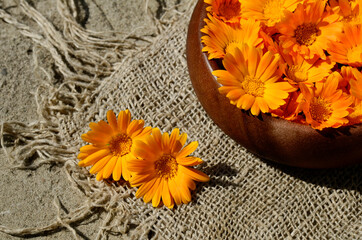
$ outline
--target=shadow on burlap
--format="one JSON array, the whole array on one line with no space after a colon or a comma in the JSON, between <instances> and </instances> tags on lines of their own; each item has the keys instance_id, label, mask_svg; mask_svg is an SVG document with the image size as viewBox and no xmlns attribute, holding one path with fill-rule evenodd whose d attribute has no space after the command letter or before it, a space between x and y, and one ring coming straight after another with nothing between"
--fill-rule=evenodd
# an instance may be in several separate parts
<instances>
[{"instance_id":1,"label":"shadow on burlap","mask_svg":"<svg viewBox=\"0 0 362 240\"><path fill-rule=\"evenodd\" d=\"M16 146L15 150L7 153L15 168L34 169L43 164L56 163L66 171L71 185L82 193L84 205L65 214L60 214L61 206L57 202L58 218L48 225L36 228L10 229L1 224L0 231L16 236L34 236L62 228L72 232L75 239L81 238L72 226L82 223L98 211L106 212L107 216L99 227L97 239L106 238L108 234L119 235L132 239L337 239L359 239L362 235L362 189L361 166L335 170L308 170L291 168L263 161L249 153L224 134L208 117L195 96L188 76L185 52L187 26L195 1L181 1L158 16L150 16L150 27L155 32L145 35L136 34L98 33L82 28L77 13L81 5L71 0L57 0L58 10L64 22L63 31L57 29L35 9L25 1L20 1L23 12L38 24L39 30L35 31L0 8L0 18L18 28L20 32L49 51L62 78L61 83L55 83L51 74L42 68L41 62L36 64L36 70L47 77L41 82L36 97L38 107L39 121L29 125L16 122L6 122L1 127L2 145L11 140ZM169 132L176 127L189 135L189 141L199 140L199 147L194 154L206 162L199 168L211 177L210 183L197 185L190 204L178 206L173 211L163 207L157 209L134 197L136 190L124 184L110 184L99 182L83 168L78 167L76 156L83 143L79 136L89 130L88 122L104 119L109 108L117 112L129 108L134 119L144 119L146 124Z\"/></svg>"}]
</instances>

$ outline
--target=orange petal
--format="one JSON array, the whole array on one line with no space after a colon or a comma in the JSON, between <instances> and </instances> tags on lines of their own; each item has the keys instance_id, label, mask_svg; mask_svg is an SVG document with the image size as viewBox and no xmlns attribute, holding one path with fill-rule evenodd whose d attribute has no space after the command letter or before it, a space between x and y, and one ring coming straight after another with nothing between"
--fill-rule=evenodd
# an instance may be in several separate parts
<instances>
[{"instance_id":1,"label":"orange petal","mask_svg":"<svg viewBox=\"0 0 362 240\"><path fill-rule=\"evenodd\" d=\"M147 126L149 127L145 127L137 136L134 137L137 138L143 138L151 134L152 128L153 127Z\"/></svg>"},{"instance_id":2,"label":"orange petal","mask_svg":"<svg viewBox=\"0 0 362 240\"><path fill-rule=\"evenodd\" d=\"M131 120L131 115L129 111L130 110L124 110L126 111L121 111L118 116L118 128L122 133L126 133L126 132Z\"/></svg>"},{"instance_id":3,"label":"orange petal","mask_svg":"<svg viewBox=\"0 0 362 240\"><path fill-rule=\"evenodd\" d=\"M170 137L170 148L172 153L174 148L174 147L176 143L176 141L179 136L180 131L178 130L180 129L176 128L172 130Z\"/></svg>"},{"instance_id":4,"label":"orange petal","mask_svg":"<svg viewBox=\"0 0 362 240\"><path fill-rule=\"evenodd\" d=\"M155 178L155 174L145 174L139 175L135 174L137 175L132 176L130 180L130 183L132 187L138 186L142 184L144 184L150 181Z\"/></svg>"},{"instance_id":5,"label":"orange petal","mask_svg":"<svg viewBox=\"0 0 362 240\"><path fill-rule=\"evenodd\" d=\"M182 201L181 198L181 194L180 194L174 179L168 179L168 182L169 190L176 204L176 205L180 205Z\"/></svg>"},{"instance_id":6,"label":"orange petal","mask_svg":"<svg viewBox=\"0 0 362 240\"><path fill-rule=\"evenodd\" d=\"M129 125L127 129L127 133L130 137L136 130L138 130L139 125L142 124L143 127L144 121L142 120L133 120Z\"/></svg>"},{"instance_id":7,"label":"orange petal","mask_svg":"<svg viewBox=\"0 0 362 240\"><path fill-rule=\"evenodd\" d=\"M89 124L89 127L94 131L104 133L110 135L108 134L112 134L112 129L107 123L102 120L98 123L92 122Z\"/></svg>"},{"instance_id":8,"label":"orange petal","mask_svg":"<svg viewBox=\"0 0 362 240\"><path fill-rule=\"evenodd\" d=\"M165 131L162 135L162 140L161 144L162 146L162 150L167 153L171 153L169 152L170 150L170 141L169 134L166 132Z\"/></svg>"},{"instance_id":9,"label":"orange petal","mask_svg":"<svg viewBox=\"0 0 362 240\"><path fill-rule=\"evenodd\" d=\"M115 181L119 181L121 177L122 171L122 157L118 157L117 160L116 164L113 170L112 176Z\"/></svg>"},{"instance_id":10,"label":"orange petal","mask_svg":"<svg viewBox=\"0 0 362 240\"><path fill-rule=\"evenodd\" d=\"M194 181L189 177L186 175L185 175L183 179L184 179L184 182L190 190L194 190L196 189L196 185Z\"/></svg>"},{"instance_id":11,"label":"orange petal","mask_svg":"<svg viewBox=\"0 0 362 240\"><path fill-rule=\"evenodd\" d=\"M130 177L130 175L131 175L129 170L128 169L127 165L128 163L127 164L128 155L125 155L122 159L122 174L123 178L125 181L129 181Z\"/></svg>"},{"instance_id":12,"label":"orange petal","mask_svg":"<svg viewBox=\"0 0 362 240\"><path fill-rule=\"evenodd\" d=\"M191 194L189 188L185 185L186 184L179 179L181 178L177 178L176 181L177 184L179 188L179 192L181 193L181 199L184 204L186 204L191 201Z\"/></svg>"},{"instance_id":13,"label":"orange petal","mask_svg":"<svg viewBox=\"0 0 362 240\"><path fill-rule=\"evenodd\" d=\"M195 142L192 142L186 146L177 154L176 155L177 158L183 158L187 156L196 150L198 146L198 142L197 141L193 141Z\"/></svg>"},{"instance_id":14,"label":"orange petal","mask_svg":"<svg viewBox=\"0 0 362 240\"><path fill-rule=\"evenodd\" d=\"M112 157L112 155L109 155L105 157L100 160L94 164L94 165L90 170L89 172L92 174L94 174L100 171L108 162Z\"/></svg>"},{"instance_id":15,"label":"orange petal","mask_svg":"<svg viewBox=\"0 0 362 240\"><path fill-rule=\"evenodd\" d=\"M163 185L165 180L163 179L161 179L160 183L157 188L155 193L152 199L152 203L153 207L158 207L160 202L162 193Z\"/></svg>"},{"instance_id":16,"label":"orange petal","mask_svg":"<svg viewBox=\"0 0 362 240\"><path fill-rule=\"evenodd\" d=\"M95 152L101 149L99 149L99 148L93 145L84 145L86 146L82 146L80 149L81 154L82 153L86 153L90 154Z\"/></svg>"},{"instance_id":17,"label":"orange petal","mask_svg":"<svg viewBox=\"0 0 362 240\"><path fill-rule=\"evenodd\" d=\"M160 131L159 128L153 128L152 131L152 135L154 139L157 143L158 144L161 146L162 140L162 136Z\"/></svg>"},{"instance_id":18,"label":"orange petal","mask_svg":"<svg viewBox=\"0 0 362 240\"><path fill-rule=\"evenodd\" d=\"M158 178L153 178L155 179L151 179L150 181L143 184L142 185L137 191L135 197L136 195L136 198L142 197L143 196L150 191L150 190L153 186L157 179Z\"/></svg>"},{"instance_id":19,"label":"orange petal","mask_svg":"<svg viewBox=\"0 0 362 240\"><path fill-rule=\"evenodd\" d=\"M77 158L81 160L85 159L89 154L87 153L82 153L82 152L78 154Z\"/></svg>"},{"instance_id":20,"label":"orange petal","mask_svg":"<svg viewBox=\"0 0 362 240\"><path fill-rule=\"evenodd\" d=\"M199 158L195 157L185 157L183 158L176 158L177 162L182 165L185 166L195 166L200 164L204 162Z\"/></svg>"},{"instance_id":21,"label":"orange petal","mask_svg":"<svg viewBox=\"0 0 362 240\"><path fill-rule=\"evenodd\" d=\"M100 181L103 180L103 172L104 168L102 168L98 173L96 176L96 180Z\"/></svg>"},{"instance_id":22,"label":"orange petal","mask_svg":"<svg viewBox=\"0 0 362 240\"><path fill-rule=\"evenodd\" d=\"M160 183L161 178L156 178L156 180L153 185L151 189L145 193L144 197L143 198L144 202L147 203L152 199L155 194L158 187Z\"/></svg>"},{"instance_id":23,"label":"orange petal","mask_svg":"<svg viewBox=\"0 0 362 240\"><path fill-rule=\"evenodd\" d=\"M172 200L170 190L169 192L168 182L169 181L165 180L163 182L162 196L162 200L165 206L169 208L173 208L174 205Z\"/></svg>"},{"instance_id":24,"label":"orange petal","mask_svg":"<svg viewBox=\"0 0 362 240\"><path fill-rule=\"evenodd\" d=\"M112 173L117 162L118 156L113 156L108 162L104 168L103 174L103 178L105 179L109 178Z\"/></svg>"},{"instance_id":25,"label":"orange petal","mask_svg":"<svg viewBox=\"0 0 362 240\"><path fill-rule=\"evenodd\" d=\"M110 153L109 149L104 149L100 150L90 155L82 161L85 166L87 166L91 165L95 162L101 159L106 156Z\"/></svg>"},{"instance_id":26,"label":"orange petal","mask_svg":"<svg viewBox=\"0 0 362 240\"><path fill-rule=\"evenodd\" d=\"M107 111L107 120L109 124L113 130L114 132L118 131L118 128L117 119L114 112L112 110L108 110L110 111Z\"/></svg>"},{"instance_id":27,"label":"orange petal","mask_svg":"<svg viewBox=\"0 0 362 240\"><path fill-rule=\"evenodd\" d=\"M179 169L187 175L192 179L196 181L202 182L206 182L210 180L210 178L204 173L196 169L192 168L185 167L181 165L179 165Z\"/></svg>"}]
</instances>

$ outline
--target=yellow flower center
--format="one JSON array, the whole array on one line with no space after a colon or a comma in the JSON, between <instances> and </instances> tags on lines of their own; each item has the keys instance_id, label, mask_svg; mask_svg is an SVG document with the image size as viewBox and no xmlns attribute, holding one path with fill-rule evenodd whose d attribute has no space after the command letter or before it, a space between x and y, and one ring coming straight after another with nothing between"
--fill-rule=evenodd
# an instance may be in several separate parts
<instances>
[{"instance_id":1,"label":"yellow flower center","mask_svg":"<svg viewBox=\"0 0 362 240\"><path fill-rule=\"evenodd\" d=\"M178 167L178 164L176 160L173 156L169 155L163 155L161 158L156 161L155 162L155 169L159 177L166 178L166 179L174 177L176 175Z\"/></svg>"},{"instance_id":2,"label":"yellow flower center","mask_svg":"<svg viewBox=\"0 0 362 240\"><path fill-rule=\"evenodd\" d=\"M284 12L282 8L283 6L283 4L281 0L270 0L266 2L266 3L263 10L265 19L267 19L267 25L270 26L271 26L280 21L284 15Z\"/></svg>"},{"instance_id":3,"label":"yellow flower center","mask_svg":"<svg viewBox=\"0 0 362 240\"><path fill-rule=\"evenodd\" d=\"M225 54L228 53L234 53L236 48L241 47L241 42L237 41L233 40L235 41L230 41L229 44L228 42L224 48L224 52Z\"/></svg>"},{"instance_id":4,"label":"yellow flower center","mask_svg":"<svg viewBox=\"0 0 362 240\"><path fill-rule=\"evenodd\" d=\"M353 63L358 62L362 62L362 46L360 45L353 47L349 49L348 48L347 55L348 62Z\"/></svg>"},{"instance_id":5,"label":"yellow flower center","mask_svg":"<svg viewBox=\"0 0 362 240\"><path fill-rule=\"evenodd\" d=\"M246 93L255 97L262 97L264 94L265 87L263 82L256 78L248 76L247 75L242 83L241 82L242 87Z\"/></svg>"},{"instance_id":6,"label":"yellow flower center","mask_svg":"<svg viewBox=\"0 0 362 240\"><path fill-rule=\"evenodd\" d=\"M310 110L311 118L315 121L319 122L320 123L324 122L328 120L332 114L332 109L329 102L321 98L315 98L313 102L310 105Z\"/></svg>"},{"instance_id":7,"label":"yellow flower center","mask_svg":"<svg viewBox=\"0 0 362 240\"><path fill-rule=\"evenodd\" d=\"M312 45L316 40L317 36L319 35L319 31L315 24L313 23L305 23L303 24L298 26L295 30L295 37L298 44L308 46Z\"/></svg>"},{"instance_id":8,"label":"yellow flower center","mask_svg":"<svg viewBox=\"0 0 362 240\"><path fill-rule=\"evenodd\" d=\"M131 151L132 143L132 139L126 134L122 133L115 136L109 141L108 146L112 154L115 155L122 156L127 154Z\"/></svg>"},{"instance_id":9,"label":"yellow flower center","mask_svg":"<svg viewBox=\"0 0 362 240\"><path fill-rule=\"evenodd\" d=\"M301 67L297 65L291 65L287 70L287 76L292 80L297 83L304 82L308 80L308 78L306 72L299 68Z\"/></svg>"},{"instance_id":10,"label":"yellow flower center","mask_svg":"<svg viewBox=\"0 0 362 240\"><path fill-rule=\"evenodd\" d=\"M218 8L219 15L223 17L227 20L229 20L240 15L241 4L240 3L238 0L235 0L231 1L223 1L219 7ZM214 7L213 9L215 9Z\"/></svg>"}]
</instances>

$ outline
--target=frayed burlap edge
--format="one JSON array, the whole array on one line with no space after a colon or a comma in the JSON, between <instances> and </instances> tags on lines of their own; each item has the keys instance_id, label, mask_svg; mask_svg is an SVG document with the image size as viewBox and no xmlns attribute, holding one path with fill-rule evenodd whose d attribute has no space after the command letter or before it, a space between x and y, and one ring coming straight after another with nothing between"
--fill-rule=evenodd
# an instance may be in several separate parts
<instances>
[{"instance_id":1,"label":"frayed burlap edge","mask_svg":"<svg viewBox=\"0 0 362 240\"><path fill-rule=\"evenodd\" d=\"M160 19L156 19L148 8L148 1L145 1L145 12L151 21L154 33L146 35L138 35L133 32L129 33L113 32L97 32L86 29L77 22L78 11L74 0L57 0L57 10L63 21L63 31L57 30L52 23L26 1L20 0L19 7L25 15L34 21L40 27L40 32L35 31L27 25L18 21L15 17L0 8L0 18L7 23L16 27L21 34L31 39L38 46L34 50L34 72L44 76L39 78L40 83L35 95L39 120L29 124L14 121L0 123L0 139L10 167L18 169L35 169L44 164L56 163L64 169L72 186L77 190L83 193L86 199L82 206L69 212L65 217L60 211L59 202L54 198L54 204L57 216L54 222L44 226L13 229L0 224L0 231L13 236L33 236L50 232L60 228L68 229L76 239L80 239L72 224L81 222L89 218L95 210L103 209L107 214L100 227L96 239L103 239L109 230L127 233L130 239L139 239L147 236L150 227L153 223L154 219L148 219L129 233L130 223L135 225L126 209L122 205L120 200L128 197L135 191L125 186L114 188L104 188L105 182L98 182L90 178L87 170L78 168L74 157L78 149L63 144L59 135L59 116L70 116L75 112L82 111L91 105L97 91L95 91L104 79L112 76L124 61L152 45L167 27L181 15L188 11L187 17L193 8L194 0L165 9L164 15ZM64 81L59 85L54 85L50 73L38 63L37 53L40 47L48 51ZM11 149L5 147L5 137L13 138ZM28 159L37 156L36 160L29 163Z\"/></svg>"}]
</instances>

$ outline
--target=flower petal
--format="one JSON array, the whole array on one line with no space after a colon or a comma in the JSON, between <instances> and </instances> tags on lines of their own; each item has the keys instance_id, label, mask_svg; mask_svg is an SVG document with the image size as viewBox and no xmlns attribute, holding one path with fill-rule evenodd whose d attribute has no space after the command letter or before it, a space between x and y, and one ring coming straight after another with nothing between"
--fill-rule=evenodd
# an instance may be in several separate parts
<instances>
[{"instance_id":1,"label":"flower petal","mask_svg":"<svg viewBox=\"0 0 362 240\"><path fill-rule=\"evenodd\" d=\"M118 128L117 119L114 112L112 110L108 110L110 111L107 111L107 120L109 124L113 130L114 132L118 131Z\"/></svg>"},{"instance_id":2,"label":"flower petal","mask_svg":"<svg viewBox=\"0 0 362 240\"><path fill-rule=\"evenodd\" d=\"M116 164L113 170L112 176L115 181L119 181L121 177L122 173L122 157L118 157L117 160Z\"/></svg>"},{"instance_id":3,"label":"flower petal","mask_svg":"<svg viewBox=\"0 0 362 240\"><path fill-rule=\"evenodd\" d=\"M106 179L110 177L112 173L117 162L118 156L113 156L108 162L104 168L103 174L103 178Z\"/></svg>"},{"instance_id":4,"label":"flower petal","mask_svg":"<svg viewBox=\"0 0 362 240\"><path fill-rule=\"evenodd\" d=\"M196 181L202 182L206 182L210 180L209 176L208 176L204 173L196 169L192 168L185 167L181 165L179 165L179 169L187 175L192 179Z\"/></svg>"},{"instance_id":5,"label":"flower petal","mask_svg":"<svg viewBox=\"0 0 362 240\"><path fill-rule=\"evenodd\" d=\"M92 174L98 173L108 162L112 157L112 155L107 155L107 156L103 158L94 164L94 165L90 170L89 172Z\"/></svg>"},{"instance_id":6,"label":"flower petal","mask_svg":"<svg viewBox=\"0 0 362 240\"><path fill-rule=\"evenodd\" d=\"M170 191L169 190L168 182L169 181L165 180L163 182L162 196L162 200L165 206L169 208L173 208L174 205L172 200Z\"/></svg>"},{"instance_id":7,"label":"flower petal","mask_svg":"<svg viewBox=\"0 0 362 240\"><path fill-rule=\"evenodd\" d=\"M187 156L196 150L198 146L198 142L197 141L193 141L195 142L192 142L186 146L177 154L176 155L177 158L183 158Z\"/></svg>"}]
</instances>

